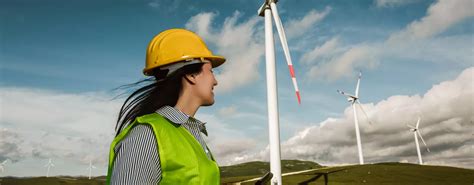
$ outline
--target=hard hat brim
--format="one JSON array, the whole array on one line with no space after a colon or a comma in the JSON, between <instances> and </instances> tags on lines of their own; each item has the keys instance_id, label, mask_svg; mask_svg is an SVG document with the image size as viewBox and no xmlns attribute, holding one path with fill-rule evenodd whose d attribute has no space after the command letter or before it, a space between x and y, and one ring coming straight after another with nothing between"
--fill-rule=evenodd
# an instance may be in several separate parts
<instances>
[{"instance_id":1,"label":"hard hat brim","mask_svg":"<svg viewBox=\"0 0 474 185\"><path fill-rule=\"evenodd\" d=\"M226 60L224 57L220 56L213 56L209 57L204 57L202 58L209 59L211 62L211 64L213 68L215 68L223 64Z\"/></svg>"},{"instance_id":2,"label":"hard hat brim","mask_svg":"<svg viewBox=\"0 0 474 185\"><path fill-rule=\"evenodd\" d=\"M221 56L212 55L210 56L183 56L182 58L174 60L176 61L171 63L174 63L181 61L184 61L190 59L206 59L210 61L213 69L223 64L226 60L225 58ZM156 67L154 68L147 68L143 70L143 74L147 76L153 76L153 69L157 68ZM169 64L171 65L173 64Z\"/></svg>"}]
</instances>

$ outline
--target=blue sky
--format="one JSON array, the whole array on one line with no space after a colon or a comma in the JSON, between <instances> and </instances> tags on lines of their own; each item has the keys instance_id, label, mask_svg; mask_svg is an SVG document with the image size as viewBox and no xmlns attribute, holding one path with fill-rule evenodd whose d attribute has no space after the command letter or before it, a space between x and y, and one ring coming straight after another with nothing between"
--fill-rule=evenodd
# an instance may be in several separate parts
<instances>
[{"instance_id":1,"label":"blue sky","mask_svg":"<svg viewBox=\"0 0 474 185\"><path fill-rule=\"evenodd\" d=\"M219 84L216 88L216 102L214 106L201 108L196 117L209 123L209 144L217 154L219 163L225 165L254 160L268 160L268 149L263 24L263 18L255 15L262 2L245 0L229 1L165 1L155 0L101 1L47 1L22 0L0 3L0 93L1 97L0 118L0 160L10 159L5 171L0 176L44 176L43 170L31 170L33 166L40 168L50 157L58 164L51 174L82 175L91 159L99 167L93 174L105 174L108 146L112 138L115 118L123 99L111 99L119 93L114 88L140 80L145 58L145 49L150 39L163 30L176 27L190 29L202 36L214 53L227 57L227 64L217 69ZM396 161L417 163L413 139L404 126L406 122L416 120L417 115L422 115L426 128L424 136L433 151L423 159L428 163L472 168L472 136L464 129L456 130L453 125L472 127L474 90L472 81L474 17L471 0L449 1L369 0L363 1L298 0L278 2L280 16L285 27L303 102L298 106L279 41L275 34L278 80L282 157L319 162L325 164L344 164L357 162L357 155L351 109L343 97L336 93L336 89L354 91L358 71L362 71L361 100L374 126L361 123L362 141L368 162ZM450 134L439 131L442 125L463 137L448 144ZM380 138L379 133L394 132L393 138L401 137L406 138L387 143L392 138ZM431 102L431 96L440 101ZM299 148L295 152L288 148ZM88 151L79 149L87 146Z\"/></svg>"}]
</instances>

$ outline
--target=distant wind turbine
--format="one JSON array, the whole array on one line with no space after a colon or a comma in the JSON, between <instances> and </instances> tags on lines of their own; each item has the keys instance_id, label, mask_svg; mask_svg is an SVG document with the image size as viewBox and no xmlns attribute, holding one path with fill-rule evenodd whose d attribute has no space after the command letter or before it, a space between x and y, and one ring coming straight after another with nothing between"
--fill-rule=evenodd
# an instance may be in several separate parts
<instances>
[{"instance_id":1,"label":"distant wind turbine","mask_svg":"<svg viewBox=\"0 0 474 185\"><path fill-rule=\"evenodd\" d=\"M89 179L91 179L91 173L92 169L95 169L96 167L92 165L92 160L90 160L89 167L87 168L89 171Z\"/></svg>"},{"instance_id":2,"label":"distant wind turbine","mask_svg":"<svg viewBox=\"0 0 474 185\"><path fill-rule=\"evenodd\" d=\"M420 148L417 135L420 137L428 152L430 152L430 151L425 142L419 130L419 126L421 118L419 117L418 116L418 120L416 124L416 127L414 127L411 125L406 124L414 134L415 141L416 145L417 152L419 160L419 164L423 164L423 163L421 155Z\"/></svg>"},{"instance_id":3,"label":"distant wind turbine","mask_svg":"<svg viewBox=\"0 0 474 185\"><path fill-rule=\"evenodd\" d=\"M5 160L1 163L0 164L0 171L3 172L5 171L5 166L8 160L7 158L6 160Z\"/></svg>"},{"instance_id":4,"label":"distant wind turbine","mask_svg":"<svg viewBox=\"0 0 474 185\"><path fill-rule=\"evenodd\" d=\"M354 117L355 128L356 134L357 144L358 148L359 160L360 164L364 164L363 154L362 150L361 143L359 128L358 120L357 116L356 105L359 105L360 109L362 110L364 114L367 118L368 120L368 117L365 111L361 105L359 99L359 89L361 77L362 75L360 71L359 74L355 92L355 95L349 94L344 92L340 90L337 90L337 92L347 97L348 102L350 102L352 106ZM370 120L369 119L369 124L371 124Z\"/></svg>"},{"instance_id":5,"label":"distant wind turbine","mask_svg":"<svg viewBox=\"0 0 474 185\"><path fill-rule=\"evenodd\" d=\"M46 177L49 177L50 168L55 166L52 162L51 158L50 157L49 162L43 167L47 167L47 172Z\"/></svg>"}]
</instances>

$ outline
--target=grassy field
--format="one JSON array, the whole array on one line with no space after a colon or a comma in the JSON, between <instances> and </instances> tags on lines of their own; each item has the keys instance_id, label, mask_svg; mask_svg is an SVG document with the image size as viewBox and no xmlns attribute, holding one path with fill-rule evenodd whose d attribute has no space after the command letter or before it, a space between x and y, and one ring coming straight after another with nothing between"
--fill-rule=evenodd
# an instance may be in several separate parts
<instances>
[{"instance_id":1,"label":"grassy field","mask_svg":"<svg viewBox=\"0 0 474 185\"><path fill-rule=\"evenodd\" d=\"M474 170L441 166L434 166L410 164L398 163L381 163L377 164L373 164L346 166L330 167L321 168L313 171L299 174L284 176L283 179L283 184L294 185L302 185L306 184L313 185L324 185L325 181L324 174L327 174L327 184L330 185L474 185ZM249 182L241 184L245 185L253 184L256 182Z\"/></svg>"},{"instance_id":2,"label":"grassy field","mask_svg":"<svg viewBox=\"0 0 474 185\"><path fill-rule=\"evenodd\" d=\"M383 163L379 164L362 165L339 167L320 171L324 172L337 171L333 173L328 173L328 184L335 185L349 184L354 185L435 185L474 185L474 170L463 169L459 168L435 166L430 166L411 164L389 163ZM314 181L307 182L315 176L314 172L304 173L304 174L288 176L283 179L284 184L306 184L313 184L315 185L324 184L324 178L322 177ZM337 168L342 169L340 172Z\"/></svg>"},{"instance_id":3,"label":"grassy field","mask_svg":"<svg viewBox=\"0 0 474 185\"><path fill-rule=\"evenodd\" d=\"M269 171L270 167L268 162L262 162L256 161L258 162L251 162L245 163L229 166L224 166L220 167L221 172L221 176L223 179L232 178L250 177L261 176L265 174L265 173ZM282 160L281 165L282 169L282 173L306 170L311 169L316 169L322 167L318 164L313 162L308 161L290 160ZM226 182L228 181L223 181Z\"/></svg>"},{"instance_id":4,"label":"grassy field","mask_svg":"<svg viewBox=\"0 0 474 185\"><path fill-rule=\"evenodd\" d=\"M286 160L282 161L283 174L296 171L311 170L307 172L283 176L283 184L294 185L325 185L325 174L329 185L427 185L474 185L474 170L441 166L434 166L399 163L386 163L359 165L330 167L324 167L312 162L292 160ZM85 177L64 177L52 177L48 178L42 177L21 178L9 177L0 177L0 185L101 185L105 185L105 177L96 177L90 180ZM229 184L261 176L269 170L269 164L265 162L250 162L237 165L221 167L222 184ZM253 184L256 182L241 183L244 185Z\"/></svg>"}]
</instances>

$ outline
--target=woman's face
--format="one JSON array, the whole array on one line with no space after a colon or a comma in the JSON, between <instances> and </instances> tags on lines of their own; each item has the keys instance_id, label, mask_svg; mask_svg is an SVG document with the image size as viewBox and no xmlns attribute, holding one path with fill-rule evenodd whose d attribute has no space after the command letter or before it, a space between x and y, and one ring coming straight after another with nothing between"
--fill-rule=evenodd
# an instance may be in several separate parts
<instances>
[{"instance_id":1,"label":"woman's face","mask_svg":"<svg viewBox=\"0 0 474 185\"><path fill-rule=\"evenodd\" d=\"M206 62L202 67L202 71L200 73L196 75L196 96L201 99L202 103L201 102L202 106L208 106L213 104L214 102L214 96L213 89L215 88L213 87L217 85L217 81L214 76L212 69L212 66L210 62Z\"/></svg>"}]
</instances>

